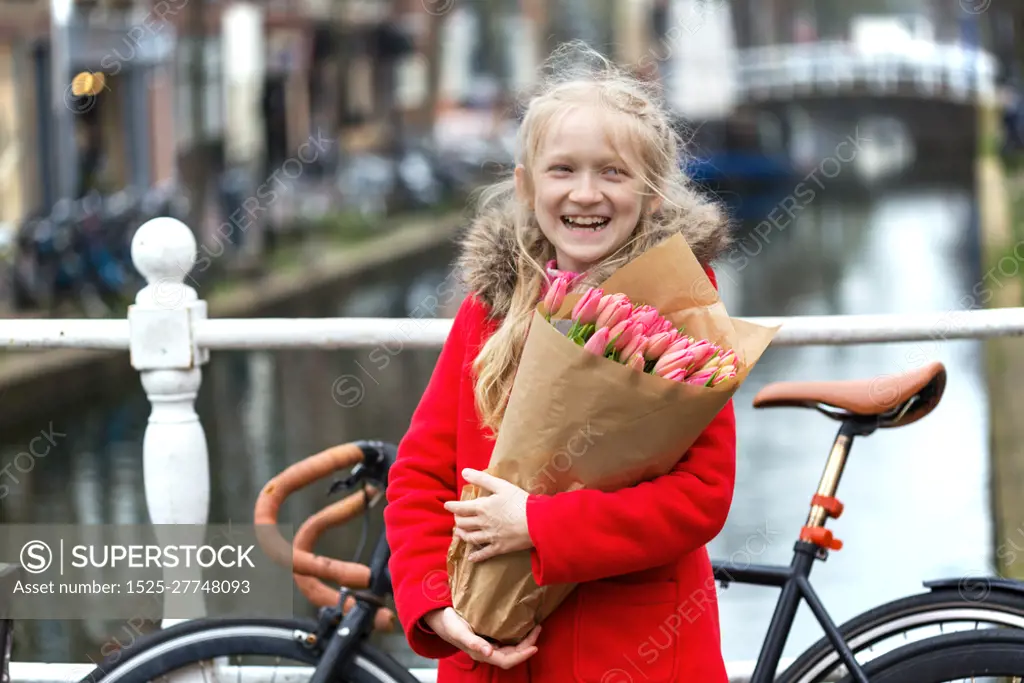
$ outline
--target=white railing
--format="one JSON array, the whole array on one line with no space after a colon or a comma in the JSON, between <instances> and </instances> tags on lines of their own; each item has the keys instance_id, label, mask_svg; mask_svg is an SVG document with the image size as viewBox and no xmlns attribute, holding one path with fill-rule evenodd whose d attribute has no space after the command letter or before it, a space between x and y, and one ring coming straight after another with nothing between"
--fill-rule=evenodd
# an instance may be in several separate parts
<instances>
[{"instance_id":1,"label":"white railing","mask_svg":"<svg viewBox=\"0 0 1024 683\"><path fill-rule=\"evenodd\" d=\"M911 41L897 45L880 45L867 49L852 42L825 41L819 42L747 48L739 52L736 68L739 96L751 99L786 97L802 94L836 95L859 87L871 94L886 95L911 90L923 97L941 98L966 103L995 99L997 64L993 55L985 51L952 44L940 44L927 41Z\"/></svg>"},{"instance_id":2,"label":"white railing","mask_svg":"<svg viewBox=\"0 0 1024 683\"><path fill-rule=\"evenodd\" d=\"M14 662L11 667L11 683L66 683L79 681L89 675L93 669L92 664L41 664ZM235 683L307 683L310 679L313 671L311 667L289 667L287 675L281 671L281 667L255 666L243 667L224 665L217 669L216 681L226 680ZM747 683L753 674L755 662L750 661L728 663L729 683ZM436 683L436 669L431 668L411 669L412 674L422 683ZM792 662L792 658L783 658L779 667L780 672ZM830 676L827 680L830 683L838 679Z\"/></svg>"},{"instance_id":3,"label":"white railing","mask_svg":"<svg viewBox=\"0 0 1024 683\"><path fill-rule=\"evenodd\" d=\"M191 229L173 218L156 218L141 226L132 242L133 263L149 284L139 292L126 320L0 320L0 344L12 348L79 348L129 350L131 364L139 373L152 408L142 444L145 490L150 520L155 524L207 524L210 482L206 438L194 404L201 380L201 369L212 349L358 348L402 341L405 347L436 348L444 342L452 321L442 319L206 319L206 303L183 281L196 262L197 248ZM1024 308L926 314L747 318L756 323L781 326L773 346L831 345L985 338L1024 334ZM90 670L90 665L77 663L48 664L19 662L12 663L13 681L27 683L79 680ZM747 681L754 665L750 661L730 663L731 682ZM434 669L414 670L420 681L434 681ZM265 683L258 668L246 672L245 680Z\"/></svg>"}]
</instances>

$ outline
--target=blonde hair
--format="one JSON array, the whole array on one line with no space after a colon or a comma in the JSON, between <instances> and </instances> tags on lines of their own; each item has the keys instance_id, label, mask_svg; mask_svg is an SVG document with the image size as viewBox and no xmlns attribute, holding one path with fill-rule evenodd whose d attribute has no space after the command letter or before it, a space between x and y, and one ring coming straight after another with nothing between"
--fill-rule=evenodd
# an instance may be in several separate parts
<instances>
[{"instance_id":1,"label":"blonde hair","mask_svg":"<svg viewBox=\"0 0 1024 683\"><path fill-rule=\"evenodd\" d=\"M682 143L660 99L657 85L637 78L579 41L567 43L555 50L542 67L537 89L528 99L518 134L516 162L524 167L527 194L533 195L532 166L547 131L554 122L574 106L598 105L602 114L611 114L617 124L609 129L613 146L627 144L641 167L629 171L641 179L646 189L640 220L628 241L577 280L577 287L596 284L651 246L653 235L666 232L690 216L696 205L703 204L680 167ZM497 212L509 218L518 248L515 261L516 282L507 313L473 361L476 406L484 426L498 432L535 308L548 275L544 264L555 257L553 248L539 228L529 204L516 194L514 177L509 177L477 192L477 212ZM657 213L646 209L653 193L663 198Z\"/></svg>"}]
</instances>

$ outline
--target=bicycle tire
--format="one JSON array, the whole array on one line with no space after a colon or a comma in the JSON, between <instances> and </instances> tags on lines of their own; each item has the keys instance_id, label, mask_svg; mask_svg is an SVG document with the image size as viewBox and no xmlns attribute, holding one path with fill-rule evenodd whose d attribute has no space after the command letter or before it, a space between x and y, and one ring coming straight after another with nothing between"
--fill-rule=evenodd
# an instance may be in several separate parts
<instances>
[{"instance_id":1,"label":"bicycle tire","mask_svg":"<svg viewBox=\"0 0 1024 683\"><path fill-rule=\"evenodd\" d=\"M962 680L970 680L977 676L1018 678L1024 676L1024 632L1017 629L991 629L983 631L951 633L932 637L900 647L867 664L863 671L872 683L949 683ZM853 676L845 676L839 683L853 683Z\"/></svg>"},{"instance_id":2,"label":"bicycle tire","mask_svg":"<svg viewBox=\"0 0 1024 683\"><path fill-rule=\"evenodd\" d=\"M851 619L839 626L839 630L855 655L886 639L902 635L913 629L931 625L961 622L977 622L989 625L1024 629L1024 596L1006 592L992 591L981 601L968 601L957 589L941 589L897 599L872 609ZM802 653L778 678L778 683L820 683L842 666L840 658L826 637L822 638Z\"/></svg>"},{"instance_id":3,"label":"bicycle tire","mask_svg":"<svg viewBox=\"0 0 1024 683\"><path fill-rule=\"evenodd\" d=\"M307 620L261 619L195 619L143 636L124 651L111 654L79 683L141 683L153 680L183 667L206 660L232 656L266 656L286 658L293 663L316 667L321 655L304 644L303 637L316 631L315 623ZM364 641L349 668L338 681L346 683L418 683L416 678L389 656Z\"/></svg>"}]
</instances>

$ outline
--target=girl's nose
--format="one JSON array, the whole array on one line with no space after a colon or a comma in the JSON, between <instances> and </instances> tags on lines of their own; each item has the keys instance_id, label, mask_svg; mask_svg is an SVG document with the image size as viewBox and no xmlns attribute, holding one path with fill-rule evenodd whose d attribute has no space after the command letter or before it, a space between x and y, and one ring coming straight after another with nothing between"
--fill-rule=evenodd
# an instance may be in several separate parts
<instances>
[{"instance_id":1,"label":"girl's nose","mask_svg":"<svg viewBox=\"0 0 1024 683\"><path fill-rule=\"evenodd\" d=\"M579 203L595 203L601 201L601 194L590 178L582 177L579 182L575 184L570 193L569 200Z\"/></svg>"}]
</instances>

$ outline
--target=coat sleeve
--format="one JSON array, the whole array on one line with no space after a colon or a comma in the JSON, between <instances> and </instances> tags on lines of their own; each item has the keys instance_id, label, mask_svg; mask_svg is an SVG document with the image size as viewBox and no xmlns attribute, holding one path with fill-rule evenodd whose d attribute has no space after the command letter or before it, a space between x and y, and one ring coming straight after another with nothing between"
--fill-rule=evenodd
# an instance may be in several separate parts
<instances>
[{"instance_id":1,"label":"coat sleeve","mask_svg":"<svg viewBox=\"0 0 1024 683\"><path fill-rule=\"evenodd\" d=\"M669 473L638 485L611 492L579 490L551 495L530 495L527 500L527 523L534 546L531 551L533 577L538 585L585 582L640 571L670 563L710 542L723 529L732 501L735 479L735 415L731 399L723 408Z\"/></svg>"},{"instance_id":2,"label":"coat sleeve","mask_svg":"<svg viewBox=\"0 0 1024 683\"><path fill-rule=\"evenodd\" d=\"M431 631L421 620L427 612L452 605L446 562L454 524L452 514L443 509L444 503L456 499L456 445L459 389L466 361L466 338L481 305L471 296L466 298L456 315L424 394L412 416L409 428L399 444L396 461L391 467L386 494L388 503L383 512L387 538L392 554L389 562L397 614L412 650L424 657L441 659L459 651Z\"/></svg>"}]
</instances>

